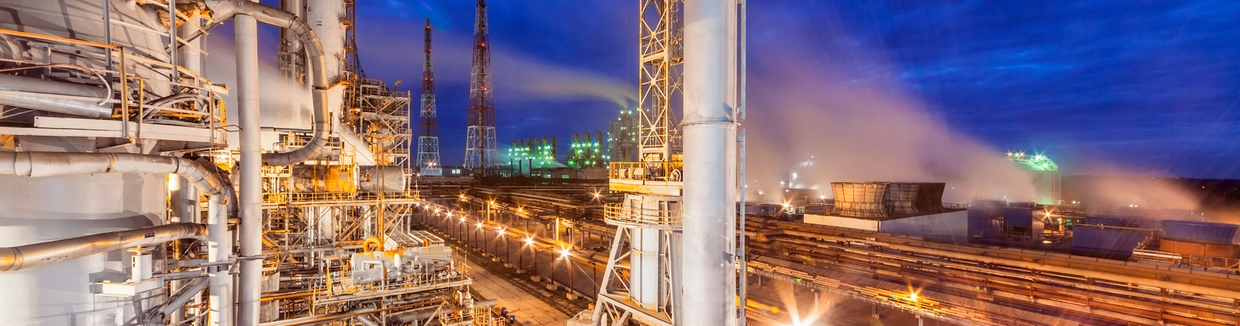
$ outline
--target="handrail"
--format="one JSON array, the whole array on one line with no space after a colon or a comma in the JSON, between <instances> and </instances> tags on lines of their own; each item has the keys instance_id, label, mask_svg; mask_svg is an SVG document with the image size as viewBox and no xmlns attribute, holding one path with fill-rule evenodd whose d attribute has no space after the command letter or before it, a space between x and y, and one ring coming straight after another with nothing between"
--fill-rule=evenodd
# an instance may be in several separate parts
<instances>
[{"instance_id":1,"label":"handrail","mask_svg":"<svg viewBox=\"0 0 1240 326\"><path fill-rule=\"evenodd\" d=\"M683 223L681 212L677 210L668 210L646 209L626 207L621 204L608 204L604 206L604 218L606 222L610 224L631 225L664 226L663 227L679 228Z\"/></svg>"},{"instance_id":2,"label":"handrail","mask_svg":"<svg viewBox=\"0 0 1240 326\"><path fill-rule=\"evenodd\" d=\"M109 92L104 99L89 99L98 102L100 106L120 103L112 109L111 118L122 121L121 138L142 137L130 132L128 125L131 119L139 123L137 130L142 130L142 124L151 124L152 118L171 119L198 124L202 127L215 129L215 121L224 121L223 110L215 110L215 100L222 100L216 92L222 89L211 84L208 80L186 68L173 65L155 58L131 55L124 47L112 44L68 38L59 36L6 29L0 28L0 35L10 35L42 44L51 50L71 56L75 55L64 46L77 47L86 52L103 54L111 65L95 69L73 64L57 64L49 60L45 62L36 60L6 59L2 61L51 69L64 69L83 70L97 75L108 74L120 81L118 89L112 90L112 82L106 79L99 81ZM170 86L175 89L181 89L182 94L191 93L199 100L170 103L141 103L148 98L153 98L144 85L153 83ZM176 81L146 78L126 69L130 65L147 69L160 74L177 75ZM32 94L43 97L56 96L47 94ZM136 91L136 96L127 96ZM174 92L169 98L177 96Z\"/></svg>"},{"instance_id":3,"label":"handrail","mask_svg":"<svg viewBox=\"0 0 1240 326\"><path fill-rule=\"evenodd\" d=\"M683 168L683 162L611 162L609 170L609 178L615 180L655 181L676 182L681 182L681 172Z\"/></svg>"}]
</instances>

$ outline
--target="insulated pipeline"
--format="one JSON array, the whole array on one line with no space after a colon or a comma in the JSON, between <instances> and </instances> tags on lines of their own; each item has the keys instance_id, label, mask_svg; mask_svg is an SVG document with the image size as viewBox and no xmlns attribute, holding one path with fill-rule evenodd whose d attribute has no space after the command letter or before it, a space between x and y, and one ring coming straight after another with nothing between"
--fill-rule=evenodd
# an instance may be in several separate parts
<instances>
[{"instance_id":1,"label":"insulated pipeline","mask_svg":"<svg viewBox=\"0 0 1240 326\"><path fill-rule=\"evenodd\" d=\"M262 164L267 165L287 165L303 162L314 157L326 143L326 134L330 128L328 121L327 92L330 86L326 72L326 60L322 44L309 25L292 13L270 6L245 0L215 0L208 2L208 7L212 9L218 21L225 21L237 15L248 15L262 23L284 28L303 43L308 57L307 65L310 71L310 83L313 88L313 136L303 147L289 152L281 153L266 153L262 155Z\"/></svg>"},{"instance_id":2,"label":"insulated pipeline","mask_svg":"<svg viewBox=\"0 0 1240 326\"><path fill-rule=\"evenodd\" d=\"M177 223L132 230L112 232L21 246L0 248L0 272L14 272L87 256L130 247L155 245L170 241L191 238L202 239L206 233L206 228L203 224L185 223Z\"/></svg>"}]
</instances>

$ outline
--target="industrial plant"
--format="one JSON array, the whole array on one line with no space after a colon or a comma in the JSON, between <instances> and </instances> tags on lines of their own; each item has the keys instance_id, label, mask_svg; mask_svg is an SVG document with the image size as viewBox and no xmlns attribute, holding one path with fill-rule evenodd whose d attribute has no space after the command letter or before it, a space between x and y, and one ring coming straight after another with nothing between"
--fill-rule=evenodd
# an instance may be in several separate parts
<instances>
[{"instance_id":1,"label":"industrial plant","mask_svg":"<svg viewBox=\"0 0 1240 326\"><path fill-rule=\"evenodd\" d=\"M593 325L802 325L936 323L962 325L1240 325L1240 225L1210 221L1197 212L1151 207L1090 205L1066 197L1059 166L1044 154L1000 153L1032 196L978 194L961 203L945 197L955 180L833 180L816 187L787 178L777 193L748 192L749 170L771 167L747 166L747 5L745 0L634 0L636 103L569 137L506 135L493 80L507 71L493 68L488 0L474 2L469 58L433 53L434 18L417 17L421 32L398 41L418 45L419 94L364 73L357 43L357 9L368 2L348 0L282 0L276 5L246 0L7 0L0 7L0 177L0 316L0 325ZM470 62L467 106L442 105L432 60ZM274 58L260 55L260 25L280 30ZM227 32L231 25L230 52L207 51L207 35ZM260 83L261 62L276 62L279 87ZM440 124L440 112L466 112L466 125ZM793 171L831 165L832 157L812 157ZM446 162L448 151L465 154L462 161ZM235 74L231 84L208 77Z\"/></svg>"}]
</instances>

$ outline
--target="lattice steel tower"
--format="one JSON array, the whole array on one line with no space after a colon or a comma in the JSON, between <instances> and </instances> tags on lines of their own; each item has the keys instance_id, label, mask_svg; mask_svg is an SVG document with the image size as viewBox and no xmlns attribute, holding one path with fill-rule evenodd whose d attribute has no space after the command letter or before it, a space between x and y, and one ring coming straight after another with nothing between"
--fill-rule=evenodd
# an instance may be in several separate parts
<instances>
[{"instance_id":1,"label":"lattice steel tower","mask_svg":"<svg viewBox=\"0 0 1240 326\"><path fill-rule=\"evenodd\" d=\"M432 51L430 18L427 18L425 29L425 58L421 102L419 113L419 124L420 128L417 148L418 152L416 163L418 167L424 174L437 175L440 168L440 161L437 114L435 96L434 77L431 60Z\"/></svg>"},{"instance_id":2,"label":"lattice steel tower","mask_svg":"<svg viewBox=\"0 0 1240 326\"><path fill-rule=\"evenodd\" d=\"M683 27L681 10L683 6L683 0L640 0L639 15L639 62L639 122L640 126L639 145L639 160L649 162L664 162L674 160L673 155L680 150L679 134L672 106L681 102L683 50Z\"/></svg>"},{"instance_id":3,"label":"lattice steel tower","mask_svg":"<svg viewBox=\"0 0 1240 326\"><path fill-rule=\"evenodd\" d=\"M494 99L492 87L491 66L485 0L478 0L472 63L470 98L468 116L466 155L464 168L475 173L485 173L496 165L497 157L496 125L494 109Z\"/></svg>"},{"instance_id":4,"label":"lattice steel tower","mask_svg":"<svg viewBox=\"0 0 1240 326\"><path fill-rule=\"evenodd\" d=\"M681 209L683 191L681 149L678 130L673 113L683 99L680 93L683 57L683 16L684 0L639 0L639 75L638 141L639 162L614 162L610 164L609 190L626 193L623 203L605 205L604 222L618 226L594 309L590 314L589 325L627 325L631 319L646 325L670 326L683 324L682 311L693 307L682 307L680 266L683 233Z\"/></svg>"}]
</instances>

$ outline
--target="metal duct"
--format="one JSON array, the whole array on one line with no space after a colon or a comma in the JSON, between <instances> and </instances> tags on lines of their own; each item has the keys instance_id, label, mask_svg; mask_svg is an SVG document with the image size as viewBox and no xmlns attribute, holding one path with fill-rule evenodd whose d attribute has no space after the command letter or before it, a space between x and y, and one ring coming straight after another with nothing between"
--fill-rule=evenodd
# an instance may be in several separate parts
<instances>
[{"instance_id":1,"label":"metal duct","mask_svg":"<svg viewBox=\"0 0 1240 326\"><path fill-rule=\"evenodd\" d=\"M189 238L203 238L206 233L206 228L203 224L185 223L177 223L133 230L112 232L15 247L0 248L0 272L13 272L106 252L130 247L155 245L170 241Z\"/></svg>"},{"instance_id":2,"label":"metal duct","mask_svg":"<svg viewBox=\"0 0 1240 326\"><path fill-rule=\"evenodd\" d=\"M357 319L358 322L365 326L377 326L380 325L376 322L372 320L367 316L358 316Z\"/></svg>"},{"instance_id":3,"label":"metal duct","mask_svg":"<svg viewBox=\"0 0 1240 326\"><path fill-rule=\"evenodd\" d=\"M358 182L360 190L370 192L400 192L405 191L407 182L406 177L402 168L398 166L363 166L359 168L359 175Z\"/></svg>"},{"instance_id":4,"label":"metal duct","mask_svg":"<svg viewBox=\"0 0 1240 326\"><path fill-rule=\"evenodd\" d=\"M43 111L94 118L108 118L112 116L112 104L100 104L111 97L105 88L6 74L0 74L0 104Z\"/></svg>"},{"instance_id":5,"label":"metal duct","mask_svg":"<svg viewBox=\"0 0 1240 326\"><path fill-rule=\"evenodd\" d=\"M121 153L75 153L53 152L0 152L0 175L15 175L29 177L39 177L107 173L138 173L177 174L191 181L202 191L208 195L232 195L231 187L226 186L220 177L190 159L177 157Z\"/></svg>"},{"instance_id":6,"label":"metal duct","mask_svg":"<svg viewBox=\"0 0 1240 326\"><path fill-rule=\"evenodd\" d=\"M326 143L326 134L329 130L327 100L327 91L330 87L326 73L323 46L308 24L292 13L273 7L245 0L211 0L208 4L218 21L224 21L232 18L236 15L244 15L251 16L259 22L287 29L288 32L294 34L305 45L310 73L310 82L313 88L313 121L314 119L313 136L304 147L286 153L263 153L261 162L266 165L287 165L303 162L314 157Z\"/></svg>"}]
</instances>

